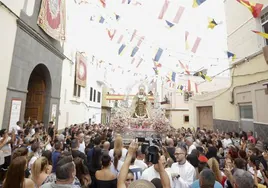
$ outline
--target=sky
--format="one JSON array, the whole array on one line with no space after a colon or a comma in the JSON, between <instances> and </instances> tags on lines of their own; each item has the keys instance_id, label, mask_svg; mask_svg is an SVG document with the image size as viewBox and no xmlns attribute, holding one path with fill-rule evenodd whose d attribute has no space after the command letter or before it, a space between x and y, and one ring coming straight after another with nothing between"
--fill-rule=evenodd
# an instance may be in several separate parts
<instances>
[{"instance_id":1,"label":"sky","mask_svg":"<svg viewBox=\"0 0 268 188\"><path fill-rule=\"evenodd\" d=\"M222 1L208 0L200 6L196 8L192 8L192 0L170 0L170 5L162 20L158 19L159 14L165 0L138 0L142 5L133 5L137 0L132 0L132 4L122 4L122 0L106 0L106 6L104 9L99 0L88 0L88 4L71 4L67 5L67 17L68 21L72 27L67 28L70 38L66 40L70 44L75 46L81 51L85 51L90 58L93 54L96 62L103 61L101 68L107 71L106 78L108 83L117 91L125 91L125 87L130 87L146 77L149 78L154 78L153 63L153 59L158 47L164 50L159 62L162 66L159 70L159 75L163 77L172 72L184 72L178 65L179 60L184 64L189 66L190 71L196 71L204 68L208 69L208 75L212 76L227 68L229 64L226 54L227 48L227 40L224 10L224 5ZM192 48L194 41L198 36L202 39L196 54L185 50L185 31L189 32L189 44ZM180 6L186 7L178 24L171 28L168 28L165 20L172 21L177 11ZM131 65L132 59L130 56L132 50L141 36L145 37L135 57L135 61ZM208 18L214 18L216 22L221 23L212 30L208 28ZM118 50L123 42L127 46L122 56L118 55ZM113 40L110 40L107 30L117 30ZM137 34L131 43L130 41L131 35L136 28ZM117 41L121 34L125 36L121 44L117 44ZM103 24L97 22L100 16L106 19ZM121 16L119 22L115 18L115 13ZM143 59L142 63L136 68L140 58ZM229 76L228 71L219 76ZM139 74L134 77L134 73ZM179 81L179 76L176 81ZM202 82L202 77L199 81Z\"/></svg>"}]
</instances>

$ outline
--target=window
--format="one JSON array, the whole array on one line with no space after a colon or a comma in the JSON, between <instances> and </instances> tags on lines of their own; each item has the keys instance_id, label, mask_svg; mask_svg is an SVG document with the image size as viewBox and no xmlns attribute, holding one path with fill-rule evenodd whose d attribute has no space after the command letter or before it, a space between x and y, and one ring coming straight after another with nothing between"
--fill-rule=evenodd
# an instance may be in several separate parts
<instances>
[{"instance_id":1,"label":"window","mask_svg":"<svg viewBox=\"0 0 268 188\"><path fill-rule=\"evenodd\" d=\"M76 84L76 76L75 74L74 82L74 86L73 95L77 97L80 97L81 91L81 86Z\"/></svg>"},{"instance_id":2,"label":"window","mask_svg":"<svg viewBox=\"0 0 268 188\"><path fill-rule=\"evenodd\" d=\"M240 117L242 119L253 119L253 114L252 105L241 105L240 107L239 105Z\"/></svg>"},{"instance_id":3,"label":"window","mask_svg":"<svg viewBox=\"0 0 268 188\"><path fill-rule=\"evenodd\" d=\"M184 115L184 123L189 123L189 115Z\"/></svg>"},{"instance_id":4,"label":"window","mask_svg":"<svg viewBox=\"0 0 268 188\"><path fill-rule=\"evenodd\" d=\"M97 101L96 100L96 90L94 90L93 102Z\"/></svg>"},{"instance_id":5,"label":"window","mask_svg":"<svg viewBox=\"0 0 268 188\"><path fill-rule=\"evenodd\" d=\"M98 92L97 101L99 104L101 100L101 92Z\"/></svg>"},{"instance_id":6,"label":"window","mask_svg":"<svg viewBox=\"0 0 268 188\"><path fill-rule=\"evenodd\" d=\"M263 29L264 32L267 33L268 33L268 12L267 12L261 16L261 22ZM268 39L266 39L266 45L268 45Z\"/></svg>"},{"instance_id":7,"label":"window","mask_svg":"<svg viewBox=\"0 0 268 188\"><path fill-rule=\"evenodd\" d=\"M90 101L92 101L93 95L93 89L94 88L90 87Z\"/></svg>"},{"instance_id":8,"label":"window","mask_svg":"<svg viewBox=\"0 0 268 188\"><path fill-rule=\"evenodd\" d=\"M192 97L192 92L185 91L184 94L184 101L189 101L189 98Z\"/></svg>"}]
</instances>

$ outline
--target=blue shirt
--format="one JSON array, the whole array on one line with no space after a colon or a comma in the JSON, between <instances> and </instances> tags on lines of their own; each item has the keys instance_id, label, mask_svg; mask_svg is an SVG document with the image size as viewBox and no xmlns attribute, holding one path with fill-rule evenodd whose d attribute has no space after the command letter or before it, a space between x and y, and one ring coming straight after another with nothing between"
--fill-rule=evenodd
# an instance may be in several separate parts
<instances>
[{"instance_id":1,"label":"blue shirt","mask_svg":"<svg viewBox=\"0 0 268 188\"><path fill-rule=\"evenodd\" d=\"M195 180L191 186L189 187L194 188L200 188L199 181L200 180ZM217 181L215 181L214 188L223 188L223 186Z\"/></svg>"},{"instance_id":2,"label":"blue shirt","mask_svg":"<svg viewBox=\"0 0 268 188\"><path fill-rule=\"evenodd\" d=\"M58 160L59 157L61 153L57 151L54 151L52 154L52 173L55 173L56 171L56 167Z\"/></svg>"}]
</instances>

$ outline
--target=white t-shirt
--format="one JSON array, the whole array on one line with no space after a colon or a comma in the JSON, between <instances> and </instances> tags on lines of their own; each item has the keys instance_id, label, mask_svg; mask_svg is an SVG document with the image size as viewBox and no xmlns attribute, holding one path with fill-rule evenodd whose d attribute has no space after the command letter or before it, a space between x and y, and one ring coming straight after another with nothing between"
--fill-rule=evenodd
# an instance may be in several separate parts
<instances>
[{"instance_id":1,"label":"white t-shirt","mask_svg":"<svg viewBox=\"0 0 268 188\"><path fill-rule=\"evenodd\" d=\"M134 163L134 165L135 165L141 168L143 171L147 168L148 168L148 165L142 160L140 160L136 159Z\"/></svg>"},{"instance_id":2,"label":"white t-shirt","mask_svg":"<svg viewBox=\"0 0 268 188\"><path fill-rule=\"evenodd\" d=\"M127 149L123 148L122 149L122 155L120 159L123 163L124 162L126 157L126 155L128 151ZM109 157L110 155L112 162L114 158L114 149L111 149L109 152Z\"/></svg>"},{"instance_id":3,"label":"white t-shirt","mask_svg":"<svg viewBox=\"0 0 268 188\"><path fill-rule=\"evenodd\" d=\"M85 154L85 142L83 140L83 142L79 144L79 149L78 150L83 153Z\"/></svg>"},{"instance_id":4,"label":"white t-shirt","mask_svg":"<svg viewBox=\"0 0 268 188\"><path fill-rule=\"evenodd\" d=\"M156 171L154 167L154 165L152 165L152 166L144 170L142 174L141 179L149 181L153 180L155 178L159 178L160 180L160 176L159 172ZM169 172L167 172L168 176L170 180L170 184L172 188L173 186L173 184L171 176Z\"/></svg>"},{"instance_id":5,"label":"white t-shirt","mask_svg":"<svg viewBox=\"0 0 268 188\"><path fill-rule=\"evenodd\" d=\"M228 139L224 138L226 139L223 139L222 145L223 143L223 147L225 150L228 146L233 144L232 140L230 138Z\"/></svg>"},{"instance_id":6,"label":"white t-shirt","mask_svg":"<svg viewBox=\"0 0 268 188\"><path fill-rule=\"evenodd\" d=\"M173 163L171 167L172 171L178 173L183 180L183 181L187 183L189 187L194 181L196 176L196 172L194 167L187 161L182 165L177 164L179 163Z\"/></svg>"},{"instance_id":7,"label":"white t-shirt","mask_svg":"<svg viewBox=\"0 0 268 188\"><path fill-rule=\"evenodd\" d=\"M123 162L119 160L118 162L117 169L115 167L113 163L111 164L110 169L112 173L116 176L118 176L121 169L123 165Z\"/></svg>"},{"instance_id":8,"label":"white t-shirt","mask_svg":"<svg viewBox=\"0 0 268 188\"><path fill-rule=\"evenodd\" d=\"M31 170L31 167L34 163L40 156L39 153L35 153L34 155L30 160L28 164L28 169Z\"/></svg>"},{"instance_id":9,"label":"white t-shirt","mask_svg":"<svg viewBox=\"0 0 268 188\"><path fill-rule=\"evenodd\" d=\"M3 152L3 156L6 157L11 155L11 145L9 144L5 144L0 150L4 151ZM11 137L8 137L7 141L8 143L11 139ZM4 138L0 138L0 142L2 139Z\"/></svg>"},{"instance_id":10,"label":"white t-shirt","mask_svg":"<svg viewBox=\"0 0 268 188\"><path fill-rule=\"evenodd\" d=\"M14 127L15 135L18 135L18 131L21 130L21 127L17 125Z\"/></svg>"},{"instance_id":11,"label":"white t-shirt","mask_svg":"<svg viewBox=\"0 0 268 188\"><path fill-rule=\"evenodd\" d=\"M196 149L196 147L193 143L188 149L187 155L188 153L188 155L191 154L192 150Z\"/></svg>"}]
</instances>

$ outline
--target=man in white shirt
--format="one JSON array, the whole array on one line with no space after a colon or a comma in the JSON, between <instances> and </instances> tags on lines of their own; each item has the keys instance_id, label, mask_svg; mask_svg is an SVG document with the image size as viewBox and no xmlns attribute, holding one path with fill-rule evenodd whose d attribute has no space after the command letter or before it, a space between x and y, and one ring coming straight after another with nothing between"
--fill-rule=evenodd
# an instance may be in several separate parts
<instances>
[{"instance_id":1,"label":"man in white shirt","mask_svg":"<svg viewBox=\"0 0 268 188\"><path fill-rule=\"evenodd\" d=\"M85 146L86 148L84 140L84 135L81 131L81 133L78 133L77 138L79 142L79 149L78 150L83 153L85 154Z\"/></svg>"},{"instance_id":2,"label":"man in white shirt","mask_svg":"<svg viewBox=\"0 0 268 188\"><path fill-rule=\"evenodd\" d=\"M188 148L188 152L187 153L188 155L191 154L192 150L196 149L196 147L193 143L193 138L191 137L187 137L185 140L186 144Z\"/></svg>"},{"instance_id":3,"label":"man in white shirt","mask_svg":"<svg viewBox=\"0 0 268 188\"><path fill-rule=\"evenodd\" d=\"M21 122L19 120L16 124L15 128L14 126L15 135L17 136L18 135L18 131L22 130L21 129L20 125L21 127Z\"/></svg>"},{"instance_id":4,"label":"man in white shirt","mask_svg":"<svg viewBox=\"0 0 268 188\"><path fill-rule=\"evenodd\" d=\"M186 148L180 146L176 148L175 152L175 156L177 163L173 163L173 164L171 167L172 171L178 173L180 177L174 180L175 187L189 187L193 182L195 180L196 174L195 168L186 160Z\"/></svg>"},{"instance_id":5,"label":"man in white shirt","mask_svg":"<svg viewBox=\"0 0 268 188\"><path fill-rule=\"evenodd\" d=\"M158 164L155 164L150 167L144 170L142 174L141 179L143 179L149 181L154 180L152 179L159 178L160 180L159 168ZM166 164L166 160L165 156L162 155L160 158L164 167ZM172 188L173 187L173 183L172 180L171 175L168 171L167 173L170 180L170 184Z\"/></svg>"},{"instance_id":6,"label":"man in white shirt","mask_svg":"<svg viewBox=\"0 0 268 188\"><path fill-rule=\"evenodd\" d=\"M143 171L147 168L149 167L147 165L144 161L144 155L141 151L141 146L140 146L137 151L137 156L135 161L134 164L135 165L141 168Z\"/></svg>"}]
</instances>

